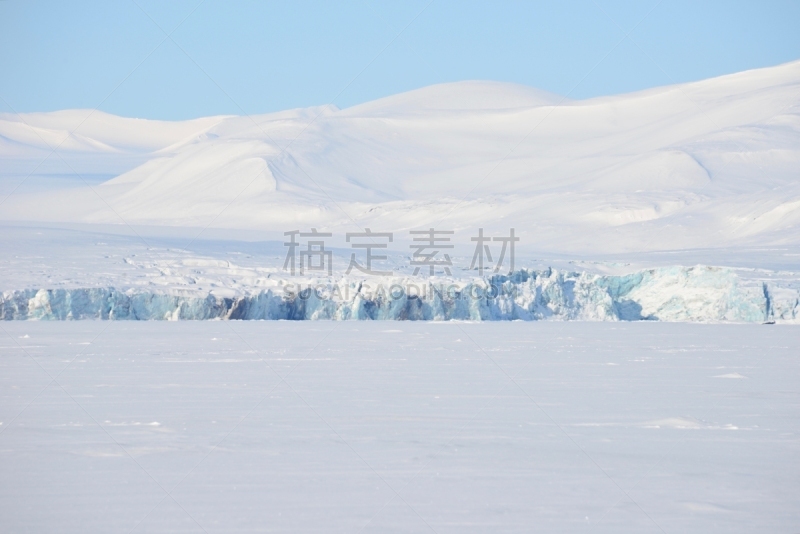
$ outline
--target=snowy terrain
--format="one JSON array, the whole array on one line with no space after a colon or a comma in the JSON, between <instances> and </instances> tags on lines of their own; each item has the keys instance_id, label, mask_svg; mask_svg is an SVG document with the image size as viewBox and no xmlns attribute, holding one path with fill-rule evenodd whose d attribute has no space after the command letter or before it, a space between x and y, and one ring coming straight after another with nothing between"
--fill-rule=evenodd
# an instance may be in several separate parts
<instances>
[{"instance_id":1,"label":"snowy terrain","mask_svg":"<svg viewBox=\"0 0 800 534\"><path fill-rule=\"evenodd\" d=\"M139 120L84 110L0 116L0 218L4 235L0 313L5 319L106 318L530 319L797 322L800 316L800 61L778 66L619 96L574 101L523 86L491 82L462 82L429 87L341 110L331 106L244 117L220 116L181 122ZM286 231L313 229L332 234L328 246L337 264L329 276L290 276L284 269ZM411 231L429 228L453 231L453 271L430 279L409 270ZM471 269L472 238L480 228L497 237L514 228L518 238L515 271L507 281ZM345 272L351 251L344 234L369 229L394 235L380 269L393 274L382 280ZM362 288L400 284L404 294L387 300ZM507 288L497 299L462 298L499 285ZM453 289L413 300L414 288L432 285ZM318 287L311 300L287 287ZM508 261L497 273L509 273Z\"/></svg>"},{"instance_id":2,"label":"snowy terrain","mask_svg":"<svg viewBox=\"0 0 800 534\"><path fill-rule=\"evenodd\" d=\"M464 533L509 532L708 533L795 532L800 520L800 455L797 424L800 339L793 326L632 323L534 323L226 322L1 322L0 485L4 531L81 533L134 532L413 532Z\"/></svg>"},{"instance_id":3,"label":"snowy terrain","mask_svg":"<svg viewBox=\"0 0 800 534\"><path fill-rule=\"evenodd\" d=\"M391 269L394 276L371 276L337 269L329 276L292 276L282 268L285 252L283 242L195 241L189 250L181 247L187 240L128 237L94 232L22 227L5 227L5 256L0 262L6 287L16 288L0 292L0 319L167 319L261 319L542 320L643 320L720 322L800 322L800 275L792 269L794 256L786 255L784 263L769 264L771 269L755 268L761 261L751 254L750 262L729 255L732 266L674 265L681 255L640 255L635 263L612 257L590 262L564 258L519 258L513 275L486 272L481 276L468 268L471 257L454 256L452 276L414 276L406 254L388 253L384 268ZM345 267L351 250L334 249L333 263ZM713 256L720 258L720 251L706 251Z\"/></svg>"},{"instance_id":4,"label":"snowy terrain","mask_svg":"<svg viewBox=\"0 0 800 534\"><path fill-rule=\"evenodd\" d=\"M222 116L175 122L123 118L88 109L0 116L0 525L8 532L478 532L795 532L800 521L798 410L800 295L800 61L783 65L631 94L577 101L514 84L472 81L433 86L344 109L326 106L253 116ZM447 262L419 271L418 231L453 231L432 260ZM303 258L320 232L328 235L319 271ZM355 269L373 245L372 272ZM292 272L291 251L299 252L303 272ZM500 251L515 243L514 263Z\"/></svg>"},{"instance_id":5,"label":"snowy terrain","mask_svg":"<svg viewBox=\"0 0 800 534\"><path fill-rule=\"evenodd\" d=\"M111 180L70 190L19 192L2 206L3 219L250 229L279 232L314 226L340 233L365 228L395 232L432 226L455 230L518 228L524 246L538 250L578 252L582 254L745 245L800 245L800 61L779 66L618 96L573 101L522 86L490 82L464 82L434 86L341 110L330 106L243 117L215 117L175 123L122 118L87 110L0 116L0 144L6 193L31 172L37 177L80 173L88 184L94 177L113 176Z\"/></svg>"}]
</instances>

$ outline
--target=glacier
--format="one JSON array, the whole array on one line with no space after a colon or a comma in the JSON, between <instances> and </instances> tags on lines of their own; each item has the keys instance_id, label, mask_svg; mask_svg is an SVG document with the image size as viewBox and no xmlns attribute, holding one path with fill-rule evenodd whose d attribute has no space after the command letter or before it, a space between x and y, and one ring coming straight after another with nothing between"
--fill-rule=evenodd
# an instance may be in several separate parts
<instances>
[{"instance_id":1,"label":"glacier","mask_svg":"<svg viewBox=\"0 0 800 534\"><path fill-rule=\"evenodd\" d=\"M39 288L5 291L0 298L0 317L5 320L68 320L91 319L124 320L398 320L530 321L545 320L696 322L791 323L800 320L800 283L795 281L781 282L744 279L730 268L698 265L692 267L678 266L647 269L623 275L610 275L554 269L536 270L522 269L509 274L467 279L394 277L359 279L346 277L320 279L278 280L273 287L231 296L199 291L108 287L47 289Z\"/></svg>"}]
</instances>

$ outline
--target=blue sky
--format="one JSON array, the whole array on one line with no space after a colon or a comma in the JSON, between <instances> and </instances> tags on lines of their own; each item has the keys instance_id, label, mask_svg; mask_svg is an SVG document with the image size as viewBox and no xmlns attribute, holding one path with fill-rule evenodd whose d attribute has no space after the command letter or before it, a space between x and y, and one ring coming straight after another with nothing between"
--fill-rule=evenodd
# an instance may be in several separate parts
<instances>
[{"instance_id":1,"label":"blue sky","mask_svg":"<svg viewBox=\"0 0 800 534\"><path fill-rule=\"evenodd\" d=\"M96 108L121 115L150 118L180 119L217 114L259 113L330 103L343 107L435 83L474 79L515 82L578 98L633 91L649 87L693 80L800 59L800 2L786 1L739 2L644 0L633 2L590 1L544 2L413 0L394 2L176 1L127 0L77 3L0 0L0 110L25 112L77 108Z\"/></svg>"}]
</instances>

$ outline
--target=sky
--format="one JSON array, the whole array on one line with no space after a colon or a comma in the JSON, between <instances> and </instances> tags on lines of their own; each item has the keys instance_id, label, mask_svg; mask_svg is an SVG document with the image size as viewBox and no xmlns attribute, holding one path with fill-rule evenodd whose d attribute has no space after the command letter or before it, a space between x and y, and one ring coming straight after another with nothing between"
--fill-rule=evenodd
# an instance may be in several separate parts
<instances>
[{"instance_id":1,"label":"sky","mask_svg":"<svg viewBox=\"0 0 800 534\"><path fill-rule=\"evenodd\" d=\"M432 84L477 79L519 83L578 99L629 92L662 85L691 81L800 59L800 1L673 1L669 0L540 2L419 0L389 1L179 1L124 0L75 2L0 0L0 112L30 112L77 108L96 109L124 116L174 120L221 114L255 114L331 103L341 108Z\"/></svg>"}]
</instances>

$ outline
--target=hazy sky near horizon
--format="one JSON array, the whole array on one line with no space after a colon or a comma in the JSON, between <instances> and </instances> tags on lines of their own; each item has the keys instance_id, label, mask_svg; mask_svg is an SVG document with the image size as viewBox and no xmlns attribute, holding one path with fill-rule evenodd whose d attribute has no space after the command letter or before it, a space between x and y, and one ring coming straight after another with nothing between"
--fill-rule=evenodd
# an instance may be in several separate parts
<instances>
[{"instance_id":1,"label":"hazy sky near horizon","mask_svg":"<svg viewBox=\"0 0 800 534\"><path fill-rule=\"evenodd\" d=\"M331 103L343 107L436 83L481 79L520 83L574 98L587 98L700 79L800 59L800 1L660 1L491 2L408 0L401 2L241 1L225 3L218 0L161 2L149 0L89 1L78 3L0 0L0 112L29 112L76 108L97 108L115 114L145 118L180 119L219 114L252 114Z\"/></svg>"}]
</instances>

